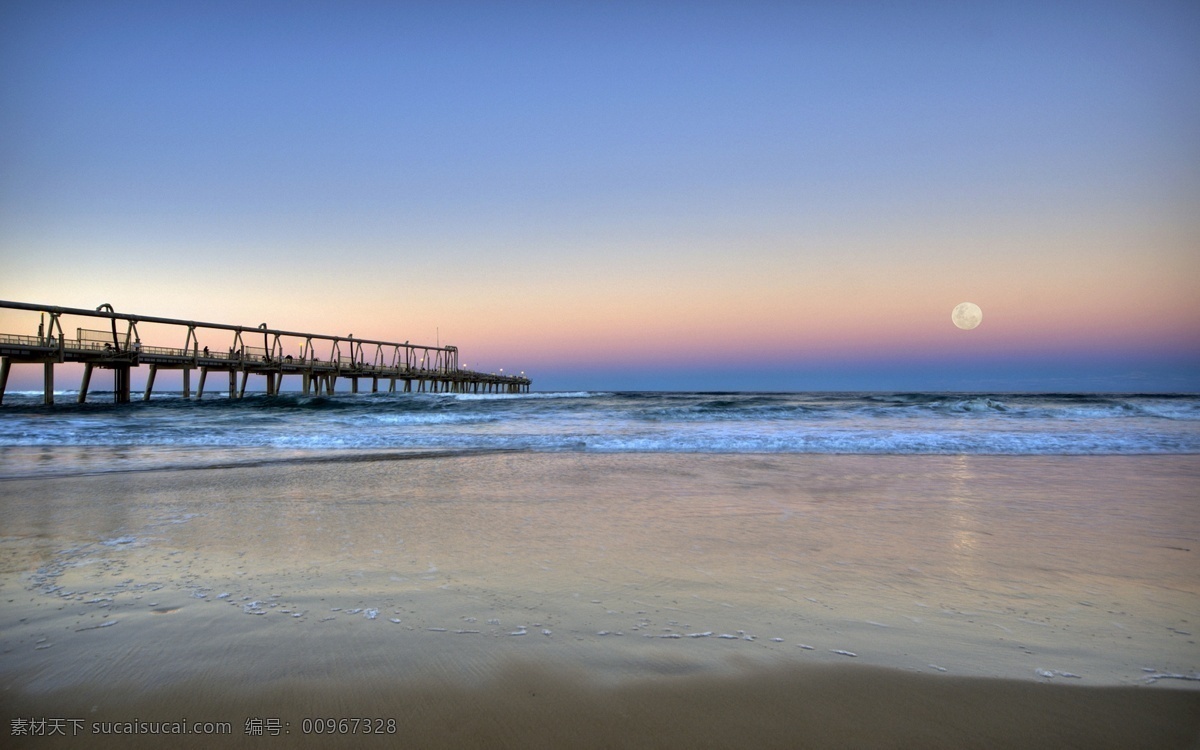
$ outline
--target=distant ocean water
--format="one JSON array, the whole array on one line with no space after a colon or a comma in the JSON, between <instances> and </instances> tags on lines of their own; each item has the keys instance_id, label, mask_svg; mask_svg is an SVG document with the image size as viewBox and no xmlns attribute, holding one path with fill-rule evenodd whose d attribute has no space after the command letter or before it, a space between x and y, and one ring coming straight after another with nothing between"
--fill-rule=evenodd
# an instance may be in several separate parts
<instances>
[{"instance_id":1,"label":"distant ocean water","mask_svg":"<svg viewBox=\"0 0 1200 750\"><path fill-rule=\"evenodd\" d=\"M516 395L408 394L341 394L330 397L249 395L240 401L219 397L187 401L171 393L156 394L152 401L119 406L103 402L110 394L93 393L94 404L41 406L41 393L8 393L0 410L0 476L132 469L321 456L334 460L355 453L386 451L520 450L546 452L652 453L661 452L730 453L1056 455L1200 454L1200 395L949 393L748 393L550 392Z\"/></svg>"}]
</instances>

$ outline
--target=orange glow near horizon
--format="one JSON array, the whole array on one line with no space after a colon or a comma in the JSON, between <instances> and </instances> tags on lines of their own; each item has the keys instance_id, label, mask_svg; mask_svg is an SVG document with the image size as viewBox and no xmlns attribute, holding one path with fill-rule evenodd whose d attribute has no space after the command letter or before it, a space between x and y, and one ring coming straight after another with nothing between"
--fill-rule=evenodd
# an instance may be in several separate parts
<instances>
[{"instance_id":1,"label":"orange glow near horizon","mask_svg":"<svg viewBox=\"0 0 1200 750\"><path fill-rule=\"evenodd\" d=\"M1041 276L1024 277L1016 270L984 269L976 283L964 285L951 276L878 270L830 261L825 275L814 279L786 266L775 275L722 262L715 271L678 269L673 280L661 266L642 277L622 272L568 274L560 271L555 279L524 280L513 274L499 281L467 273L446 282L427 282L387 301L388 278L364 282L356 295L337 289L325 294L300 292L264 302L241 287L197 295L184 288L175 300L143 292L126 299L104 294L123 312L254 326L263 321L273 328L433 345L437 342L459 346L462 362L485 369L521 370L613 364L693 367L744 362L763 364L820 359L918 360L961 353L1032 354L1196 351L1200 338L1200 312L1185 274L1149 267L1095 269L1072 280L1060 269L1046 268ZM973 301L984 309L984 324L972 331L960 331L950 322L950 310L961 301ZM59 299L20 298L15 301L94 307L84 286L64 285ZM0 333L34 333L36 314L0 311ZM225 347L230 334L209 332L202 344ZM95 325L82 319L63 323L69 328ZM146 324L138 327L149 342L154 328Z\"/></svg>"}]
</instances>

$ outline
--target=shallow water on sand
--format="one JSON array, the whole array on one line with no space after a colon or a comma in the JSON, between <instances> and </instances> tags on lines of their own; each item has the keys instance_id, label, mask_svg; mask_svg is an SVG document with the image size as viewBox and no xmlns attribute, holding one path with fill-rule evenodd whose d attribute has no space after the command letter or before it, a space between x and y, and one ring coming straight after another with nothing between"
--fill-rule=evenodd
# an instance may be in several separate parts
<instances>
[{"instance_id":1,"label":"shallow water on sand","mask_svg":"<svg viewBox=\"0 0 1200 750\"><path fill-rule=\"evenodd\" d=\"M704 673L750 663L862 663L932 673L1106 685L1158 682L1184 688L1200 667L1195 631L1200 624L1200 464L1195 457L1047 457L501 454L196 470L0 481L2 614L0 669L6 688L33 694L91 683L120 682L153 691L196 678L248 688L293 679L339 680L362 686L425 675L475 680L511 657L573 664L601 683L648 675Z\"/></svg>"}]
</instances>

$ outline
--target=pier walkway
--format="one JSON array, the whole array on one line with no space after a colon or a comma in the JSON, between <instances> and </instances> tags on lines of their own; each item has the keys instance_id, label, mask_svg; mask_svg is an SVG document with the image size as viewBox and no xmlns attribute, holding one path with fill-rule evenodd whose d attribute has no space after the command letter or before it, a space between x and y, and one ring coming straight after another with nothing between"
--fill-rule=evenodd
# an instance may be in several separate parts
<instances>
[{"instance_id":1,"label":"pier walkway","mask_svg":"<svg viewBox=\"0 0 1200 750\"><path fill-rule=\"evenodd\" d=\"M372 393L385 381L388 391L415 391L466 393L528 393L532 381L524 376L477 372L459 368L458 347L420 345L271 329L265 324L250 327L119 313L106 303L95 310L1 301L0 308L42 313L37 335L0 333L0 400L2 404L12 364L43 364L44 403L54 403L54 364L83 363L84 369L77 400L84 404L95 368L113 370L115 403L129 403L132 369L146 364L149 368L143 400L150 399L158 370L182 370L183 398L191 398L191 372L200 371L195 398L202 398L209 373L227 373L229 398L243 398L250 375L265 377L267 395L278 394L285 374L299 376L304 395L333 394L339 378L350 381L351 392L358 393L361 380L369 379ZM151 345L141 340L137 324L174 327L183 346ZM63 326L63 318L90 319L92 328L75 327L69 337Z\"/></svg>"}]
</instances>

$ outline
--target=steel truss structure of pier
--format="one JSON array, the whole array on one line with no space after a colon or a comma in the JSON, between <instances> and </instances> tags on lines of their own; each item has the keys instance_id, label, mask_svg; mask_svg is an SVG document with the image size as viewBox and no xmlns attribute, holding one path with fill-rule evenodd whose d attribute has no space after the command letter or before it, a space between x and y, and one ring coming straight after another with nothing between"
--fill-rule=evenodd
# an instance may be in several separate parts
<instances>
[{"instance_id":1,"label":"steel truss structure of pier","mask_svg":"<svg viewBox=\"0 0 1200 750\"><path fill-rule=\"evenodd\" d=\"M464 393L528 393L532 380L522 376L476 372L459 368L458 347L420 345L271 329L265 323L255 327L200 322L115 312L107 303L94 310L0 301L0 308L36 312L49 319L39 326L38 335L0 334L0 404L3 399L12 363L44 365L44 403L54 404L54 364L83 363L84 370L77 401L84 404L95 368L113 370L115 403L129 403L131 369L147 364L149 369L143 400L149 400L158 370L182 370L183 398L191 398L191 370L200 370L196 399L202 398L209 372L228 373L228 397L243 398L250 375L266 377L266 394L279 394L283 375L299 375L304 395L334 394L338 378L350 380L351 392L358 393L360 379L370 379L372 392L378 391L381 380L387 381L389 392L395 392L399 381L404 392L418 391ZM180 348L144 345L136 328L139 323L178 327L183 344ZM99 319L96 329L76 328L69 338L62 325L63 316ZM284 354L284 342L299 346L298 354Z\"/></svg>"}]
</instances>

